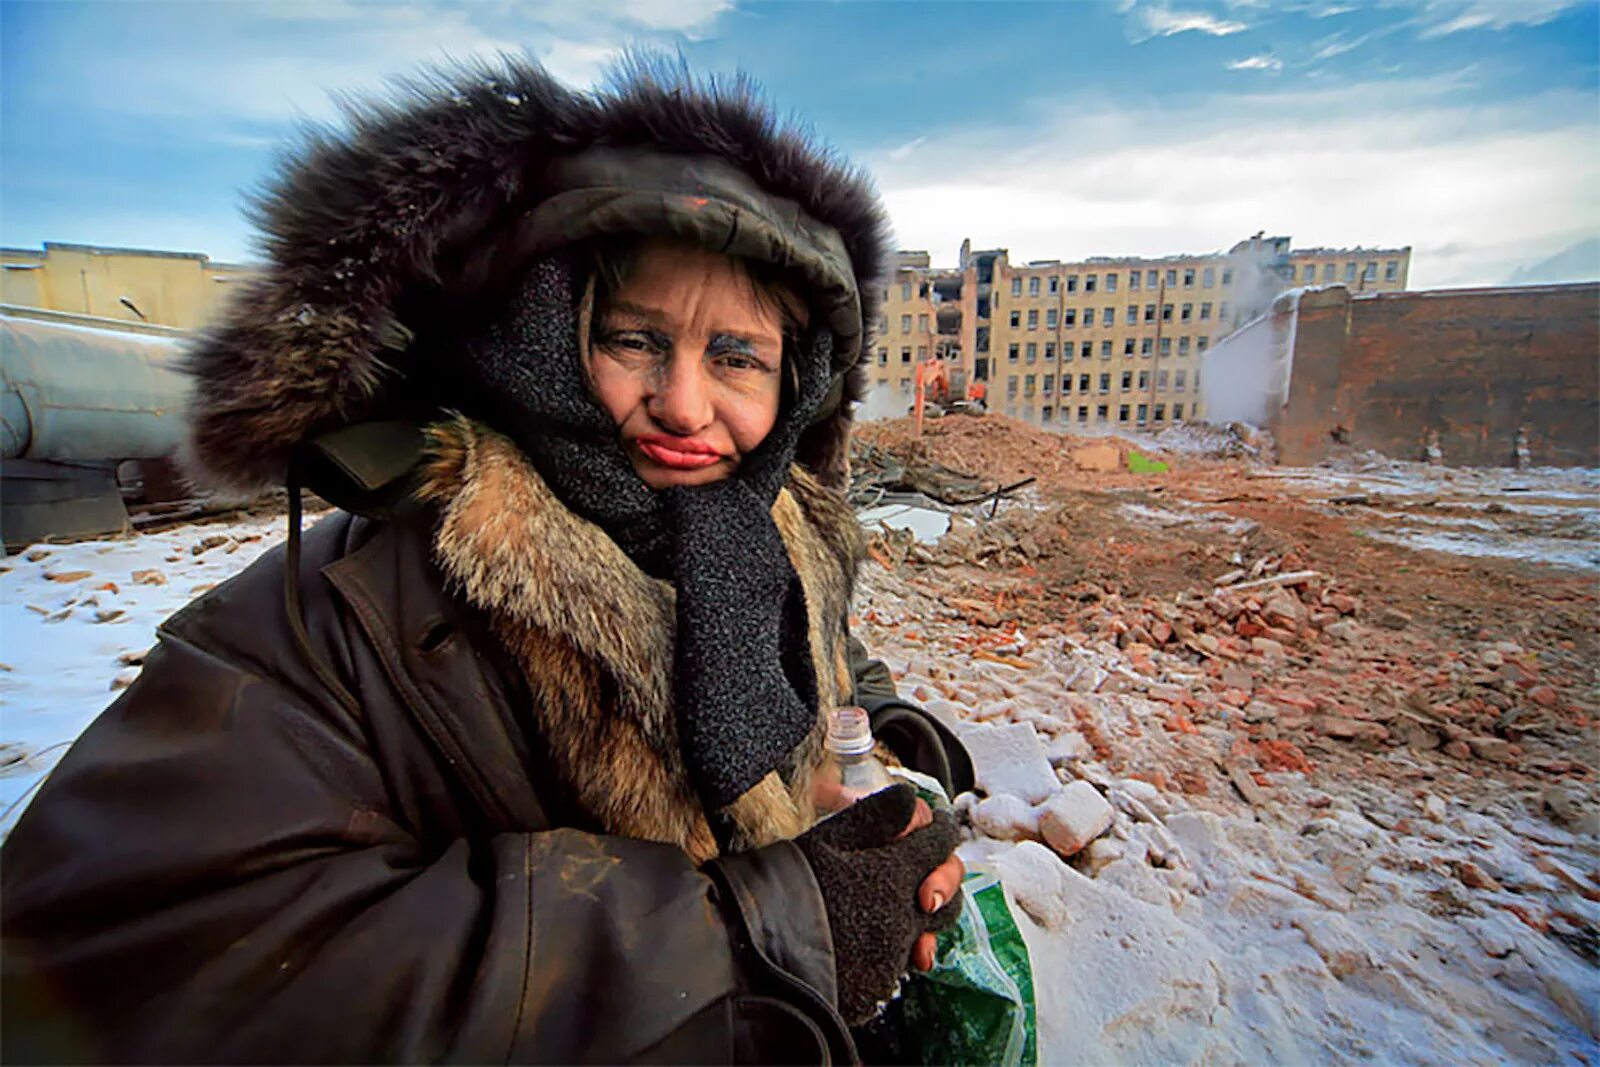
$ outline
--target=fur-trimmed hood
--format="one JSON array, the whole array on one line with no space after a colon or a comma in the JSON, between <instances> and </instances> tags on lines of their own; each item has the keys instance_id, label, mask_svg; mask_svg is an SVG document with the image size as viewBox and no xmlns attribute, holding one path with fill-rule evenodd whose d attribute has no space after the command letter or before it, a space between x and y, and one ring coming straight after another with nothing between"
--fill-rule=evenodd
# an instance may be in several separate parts
<instances>
[{"instance_id":1,"label":"fur-trimmed hood","mask_svg":"<svg viewBox=\"0 0 1600 1067\"><path fill-rule=\"evenodd\" d=\"M802 438L796 459L828 480L842 473L851 410L865 380L858 356L868 348L888 249L886 216L867 176L797 129L780 125L747 83L700 83L666 63L634 62L605 91L572 92L535 65L507 59L499 68L458 72L406 87L396 101L354 106L346 134L315 134L258 199L255 213L270 263L189 353L187 367L194 380L187 464L200 483L245 492L281 484L299 444L348 424L417 414L402 410L407 368L445 375L458 347L439 344L536 255L573 240L621 231L678 235L774 262L795 273L835 334L835 404Z\"/></svg>"}]
</instances>

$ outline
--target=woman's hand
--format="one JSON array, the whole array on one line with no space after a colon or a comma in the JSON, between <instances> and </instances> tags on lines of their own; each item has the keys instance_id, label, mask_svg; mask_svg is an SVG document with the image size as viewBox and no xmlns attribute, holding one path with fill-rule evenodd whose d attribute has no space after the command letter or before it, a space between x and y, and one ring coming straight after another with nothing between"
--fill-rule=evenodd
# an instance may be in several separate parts
<instances>
[{"instance_id":1,"label":"woman's hand","mask_svg":"<svg viewBox=\"0 0 1600 1067\"><path fill-rule=\"evenodd\" d=\"M917 896L919 905L928 914L936 912L958 892L965 873L964 864L953 851L946 860L926 877L919 887ZM917 970L925 972L931 969L936 959L937 947L937 935L928 931L917 938L911 953L911 963ZM932 823L932 813L928 804L919 796L911 821L899 836L904 837Z\"/></svg>"}]
</instances>

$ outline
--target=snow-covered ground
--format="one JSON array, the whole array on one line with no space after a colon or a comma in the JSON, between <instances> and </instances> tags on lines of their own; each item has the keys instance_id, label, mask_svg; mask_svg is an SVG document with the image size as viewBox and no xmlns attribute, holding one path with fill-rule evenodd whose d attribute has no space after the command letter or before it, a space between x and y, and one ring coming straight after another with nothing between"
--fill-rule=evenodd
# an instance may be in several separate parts
<instances>
[{"instance_id":1,"label":"snow-covered ground","mask_svg":"<svg viewBox=\"0 0 1600 1067\"><path fill-rule=\"evenodd\" d=\"M223 523L185 525L165 532L63 545L40 545L3 560L0 573L0 836L10 831L39 783L69 745L137 673L137 663L154 643L156 627L191 599L240 570L284 536L286 524L280 515Z\"/></svg>"},{"instance_id":2,"label":"snow-covered ground","mask_svg":"<svg viewBox=\"0 0 1600 1067\"><path fill-rule=\"evenodd\" d=\"M1300 773L1272 773L1254 805L1234 796L1189 796L1109 773L1101 756L1108 748L1149 771L1226 760L1235 737L1218 725L1173 735L1169 708L1141 694L1143 684L1116 646L1073 634L973 651L966 621L898 576L869 564L857 603L868 645L890 665L904 691L947 718L967 740L990 799L961 804L971 826L963 857L996 868L1015 905L1036 973L1041 1063L1594 1063L1600 1060L1600 971L1574 947L1538 928L1546 908L1561 908L1590 925L1600 920L1600 826L1558 826L1509 789L1418 756L1390 754L1383 774L1346 776L1315 788ZM1037 783L1052 774L1062 784L1090 782L1108 801L1103 834L1067 861L1050 845ZM987 732L1022 728L1038 734L1040 749L980 743Z\"/></svg>"}]
</instances>

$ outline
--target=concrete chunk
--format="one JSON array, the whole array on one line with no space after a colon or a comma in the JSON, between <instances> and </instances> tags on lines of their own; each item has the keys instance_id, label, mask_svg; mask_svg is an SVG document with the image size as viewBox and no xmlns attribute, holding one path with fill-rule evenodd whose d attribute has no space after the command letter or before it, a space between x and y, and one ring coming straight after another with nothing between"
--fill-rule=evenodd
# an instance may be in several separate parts
<instances>
[{"instance_id":1,"label":"concrete chunk","mask_svg":"<svg viewBox=\"0 0 1600 1067\"><path fill-rule=\"evenodd\" d=\"M1003 793L1018 796L1030 804L1039 803L1058 789L1059 784L1035 729L1031 723L1018 723L970 729L962 735L962 741L973 761L978 788L991 795Z\"/></svg>"}]
</instances>

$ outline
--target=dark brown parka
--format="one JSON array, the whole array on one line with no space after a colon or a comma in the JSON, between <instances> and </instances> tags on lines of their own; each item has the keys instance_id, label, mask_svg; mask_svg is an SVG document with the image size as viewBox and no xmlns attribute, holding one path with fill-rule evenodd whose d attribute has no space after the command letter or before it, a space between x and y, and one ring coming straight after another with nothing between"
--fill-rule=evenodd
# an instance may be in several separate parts
<instances>
[{"instance_id":1,"label":"dark brown parka","mask_svg":"<svg viewBox=\"0 0 1600 1067\"><path fill-rule=\"evenodd\" d=\"M666 232L781 261L808 278L840 342L838 402L801 444L800 463L772 513L803 585L821 704L868 702L905 757L964 786L971 775L953 738L886 692L857 689L844 633L860 532L835 490L848 429L849 369L863 340L883 252L881 214L861 177L772 123L747 97L667 84L642 71L605 99L573 96L533 69L461 78L399 108L364 114L346 140L314 145L265 202L271 268L195 352L194 460L218 484L247 489L301 476L347 507L167 620L139 679L65 756L7 842L0 871L4 1061L847 1061L855 1049L835 1010L834 962L823 901L805 859L785 839L804 826L812 737L779 776L740 801L747 851L719 856L683 775L671 711L672 588L641 573L605 534L565 509L509 440L464 418L436 419L424 434L384 419L405 414L389 369L429 355L418 342L479 297L473 288L560 242L603 232ZM540 215L563 196L584 206Z\"/></svg>"}]
</instances>

